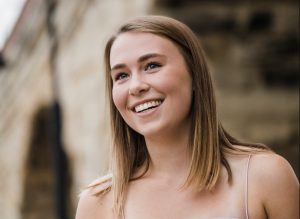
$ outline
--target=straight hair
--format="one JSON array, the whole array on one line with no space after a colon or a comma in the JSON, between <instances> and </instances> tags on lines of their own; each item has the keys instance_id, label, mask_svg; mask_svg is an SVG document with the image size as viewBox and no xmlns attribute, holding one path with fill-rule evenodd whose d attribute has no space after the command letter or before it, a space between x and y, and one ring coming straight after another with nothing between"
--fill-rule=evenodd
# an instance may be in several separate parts
<instances>
[{"instance_id":1,"label":"straight hair","mask_svg":"<svg viewBox=\"0 0 300 219\"><path fill-rule=\"evenodd\" d=\"M112 98L112 93L113 83L111 77L110 54L112 45L120 34L128 32L149 33L163 37L171 41L180 51L185 61L192 79L193 95L190 113L192 123L190 132L188 149L190 157L189 170L184 186L188 187L192 186L197 191L208 190L212 190L216 184L220 174L221 166L225 167L228 174L228 183L232 182L232 174L230 166L224 154L245 154L254 153L262 151L271 151L265 145L257 143L247 143L239 141L230 135L223 127L217 116L216 103L212 79L207 63L204 52L201 46L198 38L188 26L172 18L163 16L143 16L131 20L122 25L118 30L108 41L105 48L104 56L106 79L106 90L108 98L110 111L110 120L112 135L111 165L110 166L111 176L109 179L111 183L96 193L102 194L110 190L113 192L114 208L114 213L118 216L122 215L123 204L125 197L126 189L130 181L141 178L147 171L149 167L150 159L147 149L144 137L128 126L114 104ZM145 167L143 173L137 177L133 178L134 173L143 166ZM92 187L108 181L107 176L104 180L99 180L89 186Z\"/></svg>"}]
</instances>

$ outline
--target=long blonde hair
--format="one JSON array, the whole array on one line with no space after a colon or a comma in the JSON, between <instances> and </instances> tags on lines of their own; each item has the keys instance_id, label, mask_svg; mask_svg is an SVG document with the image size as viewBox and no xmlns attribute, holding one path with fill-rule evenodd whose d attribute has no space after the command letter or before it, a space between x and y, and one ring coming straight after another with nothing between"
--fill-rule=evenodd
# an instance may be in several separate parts
<instances>
[{"instance_id":1,"label":"long blonde hair","mask_svg":"<svg viewBox=\"0 0 300 219\"><path fill-rule=\"evenodd\" d=\"M142 166L146 167L144 173L137 178L142 177L149 167L150 158L147 150L145 141L143 136L132 129L128 126L117 109L112 100L112 88L113 86L111 77L110 54L111 48L116 38L121 34L127 32L141 32L154 34L168 39L174 43L179 49L187 65L193 81L193 97L191 109L192 127L190 135L189 150L191 158L189 168L189 173L184 186L193 186L196 191L207 190L211 190L214 186L219 176L221 165L224 165L228 173L229 183L232 178L231 169L225 157L225 153L247 153L250 151L255 151L270 150L262 144L252 144L240 142L228 134L224 129L219 121L217 116L215 96L211 77L203 50L196 35L184 24L172 18L161 16L144 16L129 21L119 28L119 30L107 42L104 56L105 60L107 93L109 98L112 135L113 142L112 147L111 167L112 179L111 189L114 195L114 208L117 215L121 214L126 189L129 183L133 178L134 173ZM246 146L244 147L235 147L234 145Z\"/></svg>"}]
</instances>

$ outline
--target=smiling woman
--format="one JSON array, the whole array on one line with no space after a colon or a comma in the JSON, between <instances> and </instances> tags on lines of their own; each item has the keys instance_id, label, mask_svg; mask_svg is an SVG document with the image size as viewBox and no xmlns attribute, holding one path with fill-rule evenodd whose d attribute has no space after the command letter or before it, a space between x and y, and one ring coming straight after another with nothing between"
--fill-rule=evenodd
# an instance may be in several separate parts
<instances>
[{"instance_id":1,"label":"smiling woman","mask_svg":"<svg viewBox=\"0 0 300 219\"><path fill-rule=\"evenodd\" d=\"M112 67L111 74L113 79L112 96L115 105L118 111L127 124L134 130L148 139L155 138L161 135L165 137L168 135L172 136L181 134L188 137L190 126L190 119L188 115L191 104L192 92L192 81L191 76L188 71L183 57L180 52L174 44L168 40L159 36L147 33L135 33L129 32L121 35L116 39L111 49L110 63ZM177 112L175 116L171 113L175 108ZM132 47L133 43L137 46ZM125 52L130 50L130 53Z\"/></svg>"},{"instance_id":2,"label":"smiling woman","mask_svg":"<svg viewBox=\"0 0 300 219\"><path fill-rule=\"evenodd\" d=\"M292 169L286 160L270 151L270 149L262 144L246 143L238 141L226 132L218 119L212 82L203 51L195 34L184 24L171 18L159 16L147 16L134 19L123 25L116 34L111 37L106 46L105 55L107 91L109 96L113 141L110 173L90 184L82 194L78 206L76 219L113 218L145 219L156 218L188 219L197 218L253 218L257 219L298 218L299 184Z\"/></svg>"}]
</instances>

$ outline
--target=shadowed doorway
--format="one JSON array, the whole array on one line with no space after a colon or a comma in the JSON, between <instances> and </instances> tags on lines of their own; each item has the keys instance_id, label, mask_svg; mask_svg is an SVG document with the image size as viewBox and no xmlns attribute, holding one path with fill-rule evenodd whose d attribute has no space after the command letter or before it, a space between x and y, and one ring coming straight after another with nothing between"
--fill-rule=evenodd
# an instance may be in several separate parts
<instances>
[{"instance_id":1,"label":"shadowed doorway","mask_svg":"<svg viewBox=\"0 0 300 219\"><path fill-rule=\"evenodd\" d=\"M32 123L31 134L28 153L25 170L24 189L24 193L22 207L22 219L56 219L62 217L58 217L57 209L58 197L62 195L69 201L69 190L64 191L65 194L58 194L57 189L57 170L54 168L60 168L55 164L56 160L55 150L53 150L53 132L52 128L54 123L52 115L53 111L52 107L45 106L38 109L33 118ZM69 185L64 188L70 187L70 178L66 167L62 167L66 173L66 179L65 183ZM67 159L65 159L66 163Z\"/></svg>"}]
</instances>

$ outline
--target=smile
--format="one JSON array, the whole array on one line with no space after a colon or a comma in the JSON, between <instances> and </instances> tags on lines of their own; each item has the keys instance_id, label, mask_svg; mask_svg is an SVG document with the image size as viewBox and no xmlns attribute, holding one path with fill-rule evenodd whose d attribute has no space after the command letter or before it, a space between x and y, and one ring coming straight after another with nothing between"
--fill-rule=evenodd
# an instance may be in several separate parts
<instances>
[{"instance_id":1,"label":"smile","mask_svg":"<svg viewBox=\"0 0 300 219\"><path fill-rule=\"evenodd\" d=\"M151 101L140 104L134 107L134 111L138 113L154 108L160 105L161 105L162 101L160 100L154 100L156 101Z\"/></svg>"}]
</instances>

